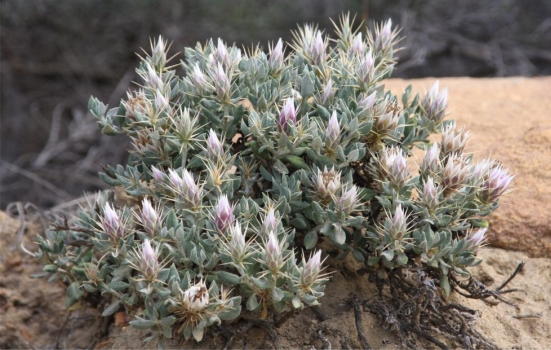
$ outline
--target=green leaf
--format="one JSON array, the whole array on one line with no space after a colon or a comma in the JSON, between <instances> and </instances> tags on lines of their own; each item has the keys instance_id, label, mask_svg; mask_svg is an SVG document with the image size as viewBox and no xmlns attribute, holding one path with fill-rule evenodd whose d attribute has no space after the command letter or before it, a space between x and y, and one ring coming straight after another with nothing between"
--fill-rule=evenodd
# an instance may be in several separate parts
<instances>
[{"instance_id":1,"label":"green leaf","mask_svg":"<svg viewBox=\"0 0 551 350\"><path fill-rule=\"evenodd\" d=\"M241 279L240 277L234 274L224 271L216 271L215 273L217 281L230 286L236 285L240 283Z\"/></svg>"},{"instance_id":2,"label":"green leaf","mask_svg":"<svg viewBox=\"0 0 551 350\"><path fill-rule=\"evenodd\" d=\"M113 314L119 309L120 300L117 300L104 310L102 314L103 317L112 315Z\"/></svg>"},{"instance_id":3,"label":"green leaf","mask_svg":"<svg viewBox=\"0 0 551 350\"><path fill-rule=\"evenodd\" d=\"M297 217L290 221L291 225L300 230L305 229L308 227L308 226L305 220Z\"/></svg>"},{"instance_id":4,"label":"green leaf","mask_svg":"<svg viewBox=\"0 0 551 350\"><path fill-rule=\"evenodd\" d=\"M318 233L315 231L309 231L304 238L304 245L307 250L309 250L315 247L317 243L318 239Z\"/></svg>"},{"instance_id":5,"label":"green leaf","mask_svg":"<svg viewBox=\"0 0 551 350\"><path fill-rule=\"evenodd\" d=\"M218 314L219 318L222 320L232 320L236 318L240 315L241 311L241 297L236 297L231 299L233 300L233 301L231 305L223 311Z\"/></svg>"},{"instance_id":6,"label":"green leaf","mask_svg":"<svg viewBox=\"0 0 551 350\"><path fill-rule=\"evenodd\" d=\"M144 330L150 329L151 328L155 325L155 321L149 320L144 319L136 316L136 319L129 322L129 324L133 327L137 329Z\"/></svg>"},{"instance_id":7,"label":"green leaf","mask_svg":"<svg viewBox=\"0 0 551 350\"><path fill-rule=\"evenodd\" d=\"M303 99L307 99L310 95L311 96L314 90L314 86L309 74L306 72L301 80L301 83L300 92L303 98Z\"/></svg>"},{"instance_id":8,"label":"green leaf","mask_svg":"<svg viewBox=\"0 0 551 350\"><path fill-rule=\"evenodd\" d=\"M176 228L178 224L178 220L174 210L171 209L168 213L167 217L165 221L165 227L167 227L167 229Z\"/></svg>"},{"instance_id":9,"label":"green leaf","mask_svg":"<svg viewBox=\"0 0 551 350\"><path fill-rule=\"evenodd\" d=\"M340 227L335 227L334 234L333 238L337 244L344 244L346 241L346 234L344 230L339 226Z\"/></svg>"},{"instance_id":10,"label":"green leaf","mask_svg":"<svg viewBox=\"0 0 551 350\"><path fill-rule=\"evenodd\" d=\"M363 262L365 261L365 257L364 256L360 251L356 250L355 249L352 253L355 260L359 262Z\"/></svg>"},{"instance_id":11,"label":"green leaf","mask_svg":"<svg viewBox=\"0 0 551 350\"><path fill-rule=\"evenodd\" d=\"M387 250L381 253L381 257L383 257L389 262L393 260L395 252L393 251L395 250Z\"/></svg>"},{"instance_id":12,"label":"green leaf","mask_svg":"<svg viewBox=\"0 0 551 350\"><path fill-rule=\"evenodd\" d=\"M257 309L259 306L258 300L256 296L256 294L252 294L248 299L246 303L246 306L249 311L253 311Z\"/></svg>"},{"instance_id":13,"label":"green leaf","mask_svg":"<svg viewBox=\"0 0 551 350\"><path fill-rule=\"evenodd\" d=\"M287 155L280 158L284 161L288 162L293 168L298 169L302 169L307 171L311 171L311 168L306 164L302 158L294 155Z\"/></svg>"},{"instance_id":14,"label":"green leaf","mask_svg":"<svg viewBox=\"0 0 551 350\"><path fill-rule=\"evenodd\" d=\"M274 302L278 302L282 300L284 296L284 294L282 290L276 287L272 289L272 299Z\"/></svg>"},{"instance_id":15,"label":"green leaf","mask_svg":"<svg viewBox=\"0 0 551 350\"><path fill-rule=\"evenodd\" d=\"M444 291L446 295L449 295L451 291L451 288L449 283L448 276L445 274L441 274L440 281L440 286Z\"/></svg>"}]
</instances>

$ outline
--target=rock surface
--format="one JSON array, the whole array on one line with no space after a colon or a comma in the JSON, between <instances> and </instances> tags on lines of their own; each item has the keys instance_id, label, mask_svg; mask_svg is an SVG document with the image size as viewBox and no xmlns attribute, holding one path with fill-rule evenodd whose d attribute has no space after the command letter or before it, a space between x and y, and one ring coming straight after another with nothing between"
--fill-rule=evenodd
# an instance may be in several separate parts
<instances>
[{"instance_id":1,"label":"rock surface","mask_svg":"<svg viewBox=\"0 0 551 350\"><path fill-rule=\"evenodd\" d=\"M513 191L503 196L500 202L500 208L490 216L489 242L492 246L506 249L523 251L534 257L551 257L551 77L533 78L512 77L495 79L449 78L440 79L440 88L449 88L449 119L455 119L458 126L465 125L471 132L470 151L474 151L476 159L491 157L502 162L516 177L513 183ZM423 95L437 79L431 78L413 80L389 79L385 85L396 93L401 92L409 84L413 84L413 90Z\"/></svg>"}]
</instances>

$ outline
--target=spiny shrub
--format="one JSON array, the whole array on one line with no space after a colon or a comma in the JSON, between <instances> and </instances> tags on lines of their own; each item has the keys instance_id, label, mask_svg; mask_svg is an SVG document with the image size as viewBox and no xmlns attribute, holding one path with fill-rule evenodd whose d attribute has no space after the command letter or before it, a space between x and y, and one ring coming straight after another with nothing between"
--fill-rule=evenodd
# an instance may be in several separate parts
<instances>
[{"instance_id":1,"label":"spiny shrub","mask_svg":"<svg viewBox=\"0 0 551 350\"><path fill-rule=\"evenodd\" d=\"M477 163L465 149L469 133L446 119L447 92L439 90L438 82L422 97L413 94L410 85L400 98L384 88L381 82L392 74L398 38L389 21L364 34L353 29L349 16L342 17L334 40L310 24L300 28L287 48L280 39L266 53L257 47L247 52L220 40L185 49L185 61L170 67L166 42L160 39L152 44L152 53L144 56L137 71L142 81L117 108L111 109L93 97L88 106L105 134L126 134L134 141L128 165L107 166L100 177L117 191L99 193L70 225L54 225L39 242L37 257L44 265L45 274L67 283L67 307L74 307L88 296L109 296L113 302L102 312L105 317L122 308L136 315L131 326L152 331L150 339L178 334L201 341L208 326L239 317L243 306L260 317L318 304L329 279L322 266L321 241L331 242L340 252L339 260L350 255L380 276L399 268L420 267L430 270L446 293L450 292L449 274L468 275L468 268L481 262L475 254L483 242L488 223L481 218L493 211L513 178L500 164L487 159ZM416 168L410 158L415 147L425 152ZM437 142L428 141L431 134L442 134ZM184 69L184 76L177 75L176 67Z\"/></svg>"}]
</instances>

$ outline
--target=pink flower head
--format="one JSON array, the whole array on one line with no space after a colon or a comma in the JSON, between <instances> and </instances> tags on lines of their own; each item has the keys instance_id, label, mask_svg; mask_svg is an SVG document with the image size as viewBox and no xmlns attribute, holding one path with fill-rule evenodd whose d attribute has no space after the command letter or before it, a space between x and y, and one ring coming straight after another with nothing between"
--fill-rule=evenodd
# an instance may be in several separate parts
<instances>
[{"instance_id":1,"label":"pink flower head","mask_svg":"<svg viewBox=\"0 0 551 350\"><path fill-rule=\"evenodd\" d=\"M481 229L480 229L474 233L472 231L467 235L466 240L469 246L472 250L476 250L478 247L482 245L484 241L487 228L483 228Z\"/></svg>"},{"instance_id":2,"label":"pink flower head","mask_svg":"<svg viewBox=\"0 0 551 350\"><path fill-rule=\"evenodd\" d=\"M287 131L288 125L295 124L297 120L297 111L294 105L294 98L288 98L285 102L283 107L280 113L279 118L278 126L280 131Z\"/></svg>"},{"instance_id":3,"label":"pink flower head","mask_svg":"<svg viewBox=\"0 0 551 350\"><path fill-rule=\"evenodd\" d=\"M214 221L215 225L219 232L223 232L233 223L234 217L233 210L228 200L227 195L224 194L219 197L218 203L215 209L215 216Z\"/></svg>"},{"instance_id":4,"label":"pink flower head","mask_svg":"<svg viewBox=\"0 0 551 350\"><path fill-rule=\"evenodd\" d=\"M318 277L321 270L321 250L318 250L315 254L311 255L310 259L303 265L303 269L301 275L301 282L303 286L308 287L315 283Z\"/></svg>"},{"instance_id":5,"label":"pink flower head","mask_svg":"<svg viewBox=\"0 0 551 350\"><path fill-rule=\"evenodd\" d=\"M121 220L117 212L113 208L110 203L106 203L104 209L104 215L102 219L102 226L105 231L111 238L115 240L120 239L124 237L124 228Z\"/></svg>"},{"instance_id":6,"label":"pink flower head","mask_svg":"<svg viewBox=\"0 0 551 350\"><path fill-rule=\"evenodd\" d=\"M220 157L224 153L222 144L214 130L210 129L209 134L207 141L207 153L211 159L216 159Z\"/></svg>"}]
</instances>

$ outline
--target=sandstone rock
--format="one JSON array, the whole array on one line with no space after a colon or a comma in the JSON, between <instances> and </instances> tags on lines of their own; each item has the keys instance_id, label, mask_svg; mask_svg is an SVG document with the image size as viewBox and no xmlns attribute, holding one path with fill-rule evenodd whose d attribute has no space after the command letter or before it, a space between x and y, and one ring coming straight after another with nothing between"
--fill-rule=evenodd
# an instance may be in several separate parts
<instances>
[{"instance_id":1,"label":"sandstone rock","mask_svg":"<svg viewBox=\"0 0 551 350\"><path fill-rule=\"evenodd\" d=\"M551 257L551 84L551 77L533 78L514 77L495 79L449 78L440 79L440 87L449 89L449 118L456 120L459 126L464 125L473 132L469 149L475 152L475 158L480 159L490 156L500 161L516 175L512 192L502 198L499 209L490 216L491 228L489 232L489 243L496 247L527 252L531 257ZM386 86L397 93L410 84L422 95L435 82L436 78L409 80L392 79L387 81Z\"/></svg>"}]
</instances>

